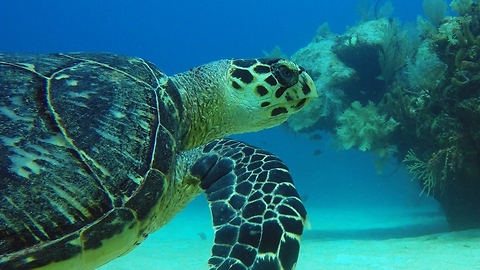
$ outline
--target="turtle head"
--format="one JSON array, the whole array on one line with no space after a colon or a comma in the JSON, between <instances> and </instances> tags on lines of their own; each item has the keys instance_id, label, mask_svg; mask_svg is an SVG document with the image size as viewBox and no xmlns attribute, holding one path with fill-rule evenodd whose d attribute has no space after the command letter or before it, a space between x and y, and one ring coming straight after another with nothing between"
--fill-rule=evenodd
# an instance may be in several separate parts
<instances>
[{"instance_id":1,"label":"turtle head","mask_svg":"<svg viewBox=\"0 0 480 270\"><path fill-rule=\"evenodd\" d=\"M256 131L276 126L287 120L289 116L305 107L311 99L318 96L315 86L311 78L303 68L287 59L238 59L217 61L192 69L187 72L172 76L173 81L179 90L185 107L184 125L183 148L186 149L201 145L214 139L234 134Z\"/></svg>"},{"instance_id":2,"label":"turtle head","mask_svg":"<svg viewBox=\"0 0 480 270\"><path fill-rule=\"evenodd\" d=\"M231 107L234 112L234 120L240 128L234 132L239 133L259 130L279 125L285 121L289 116L305 107L312 98L319 97L312 79L303 68L288 60L282 59L276 59L262 58L249 60L239 59L232 60L227 73L227 98L229 104L235 104Z\"/></svg>"}]
</instances>

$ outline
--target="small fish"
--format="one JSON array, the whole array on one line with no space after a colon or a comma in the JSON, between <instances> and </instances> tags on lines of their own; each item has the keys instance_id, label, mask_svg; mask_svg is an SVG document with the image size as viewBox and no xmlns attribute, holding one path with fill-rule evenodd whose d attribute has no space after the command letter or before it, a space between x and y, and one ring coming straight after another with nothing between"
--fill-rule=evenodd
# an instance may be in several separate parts
<instances>
[{"instance_id":1,"label":"small fish","mask_svg":"<svg viewBox=\"0 0 480 270\"><path fill-rule=\"evenodd\" d=\"M318 149L313 152L313 156L319 156L322 152L322 151Z\"/></svg>"},{"instance_id":2,"label":"small fish","mask_svg":"<svg viewBox=\"0 0 480 270\"><path fill-rule=\"evenodd\" d=\"M207 238L205 234L206 233L201 232L199 233L198 234L201 240L206 240Z\"/></svg>"},{"instance_id":3,"label":"small fish","mask_svg":"<svg viewBox=\"0 0 480 270\"><path fill-rule=\"evenodd\" d=\"M309 140L316 141L321 140L323 138L320 134L316 133L317 134L312 134L309 138Z\"/></svg>"}]
</instances>

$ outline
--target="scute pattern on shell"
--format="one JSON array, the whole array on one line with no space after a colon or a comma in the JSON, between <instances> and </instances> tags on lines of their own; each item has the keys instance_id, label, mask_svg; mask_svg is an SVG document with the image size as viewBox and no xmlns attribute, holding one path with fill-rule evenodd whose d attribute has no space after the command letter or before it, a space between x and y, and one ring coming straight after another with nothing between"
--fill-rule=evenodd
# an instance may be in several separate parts
<instances>
[{"instance_id":1,"label":"scute pattern on shell","mask_svg":"<svg viewBox=\"0 0 480 270\"><path fill-rule=\"evenodd\" d=\"M134 219L141 221L146 217L162 193L163 178L171 173L174 165L173 158L178 136L178 122L181 112L180 96L162 72L143 59L104 54L33 55L0 55L0 72L6 75L0 77L0 98L0 161L8 171L2 171L0 206L0 239L6 239L0 243L0 254L14 253L41 243L47 245L29 258L23 258L19 253L17 264L22 265L29 259L40 265L44 261L60 259L49 257L49 241L64 242L63 259L77 255L82 247L78 239L96 231L85 229L91 226L98 226L97 220L102 217L113 220L100 225L116 234L123 230L117 226L128 227ZM91 237L82 248L95 248L106 235ZM139 190L141 186L155 186L155 190ZM129 205L145 211L137 212L130 210ZM8 241L20 237L22 241ZM151 168L155 168L155 173L148 173ZM18 209L29 209L28 213ZM142 234L141 228L135 233Z\"/></svg>"}]
</instances>

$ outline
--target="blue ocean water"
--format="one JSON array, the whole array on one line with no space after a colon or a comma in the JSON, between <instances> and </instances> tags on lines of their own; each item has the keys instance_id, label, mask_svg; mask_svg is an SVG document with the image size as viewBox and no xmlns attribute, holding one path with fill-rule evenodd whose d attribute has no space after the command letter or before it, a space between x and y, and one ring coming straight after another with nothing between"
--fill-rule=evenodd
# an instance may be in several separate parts
<instances>
[{"instance_id":1,"label":"blue ocean water","mask_svg":"<svg viewBox=\"0 0 480 270\"><path fill-rule=\"evenodd\" d=\"M258 57L278 46L288 55L307 45L315 35L317 27L328 21L332 32L342 34L348 26L354 26L360 18L355 10L358 0L333 1L303 0L295 1L278 0L252 1L152 1L116 1L112 0L56 1L51 0L37 1L16 0L0 2L0 52L47 52L90 51L107 52L138 56L153 62L168 74L173 74L213 60L237 57L243 58ZM410 206L425 203L435 206L435 202L418 196L421 190L417 182L411 180L411 176L394 160L384 166L383 176L378 175L371 154L353 150L345 151L337 150L328 134L322 134L323 140L309 140L308 136L296 135L280 127L258 133L232 136L266 149L280 156L290 168L300 194L305 198L308 209L343 207L371 209L388 206ZM422 1L398 1L391 1L395 8L393 16L400 18L404 22L414 22L417 15L422 15ZM204 206L204 198L199 198L199 205ZM321 155L313 154L320 149Z\"/></svg>"},{"instance_id":2,"label":"blue ocean water","mask_svg":"<svg viewBox=\"0 0 480 270\"><path fill-rule=\"evenodd\" d=\"M310 42L319 26L325 22L329 23L333 32L342 33L346 26L355 25L359 18L355 10L359 1L353 0L332 2L311 0L293 1L282 0L278 1L210 1L206 2L192 1L120 1L109 0L101 1L61 1L49 0L38 2L20 0L18 1L1 1L0 6L0 50L12 52L104 51L138 56L148 59L164 69L168 73L175 73L206 62L222 58L262 56L262 51L269 51L278 45L286 54L290 55ZM417 14L421 14L421 0L416 1L392 1L395 8L395 16L414 21Z\"/></svg>"}]
</instances>

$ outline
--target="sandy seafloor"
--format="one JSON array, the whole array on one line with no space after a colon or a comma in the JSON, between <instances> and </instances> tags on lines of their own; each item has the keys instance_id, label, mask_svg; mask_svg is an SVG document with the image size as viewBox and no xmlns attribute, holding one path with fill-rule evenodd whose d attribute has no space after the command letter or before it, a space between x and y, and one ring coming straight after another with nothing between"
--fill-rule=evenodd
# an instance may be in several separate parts
<instances>
[{"instance_id":1,"label":"sandy seafloor","mask_svg":"<svg viewBox=\"0 0 480 270\"><path fill-rule=\"evenodd\" d=\"M330 140L324 139L317 142L306 141L305 137L280 132L272 128L259 134L247 135L238 138L278 154L288 164L300 195L309 195L309 199L304 197L311 229L304 232L297 270L333 269L331 270L350 269L416 269L455 270L480 269L480 229L460 232L451 232L440 206L434 199L424 194L419 196L421 190L418 185L405 170L401 170L386 178L379 177L368 154L359 152L337 151L328 146ZM163 270L201 270L208 269L207 263L213 241L213 233L209 209L204 195L202 193L169 223L157 232L149 236L146 241L130 253L102 267L102 270L158 269ZM316 146L322 150L322 154L316 157L308 156ZM261 138L271 138L276 137L276 141L271 140L266 143ZM393 171L391 167L385 166L385 173ZM206 240L201 240L199 233L206 234Z\"/></svg>"},{"instance_id":2,"label":"sandy seafloor","mask_svg":"<svg viewBox=\"0 0 480 270\"><path fill-rule=\"evenodd\" d=\"M446 220L435 205L426 205L420 208L398 208L338 209L328 208L322 209L310 207L307 203L311 228L304 233L297 270L326 269L480 269L480 230L474 230L458 232L449 232ZM209 258L213 235L208 208L204 198L198 198L161 230L149 236L147 240L132 252L102 267L103 270L150 269L174 270L179 269L208 269L206 262ZM207 240L200 239L199 233L205 233Z\"/></svg>"}]
</instances>

